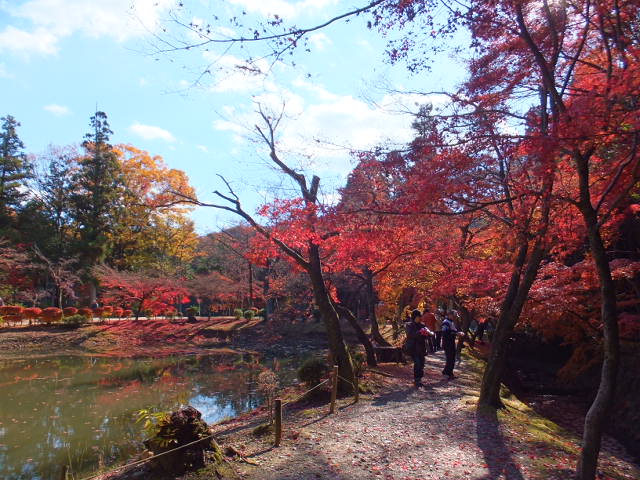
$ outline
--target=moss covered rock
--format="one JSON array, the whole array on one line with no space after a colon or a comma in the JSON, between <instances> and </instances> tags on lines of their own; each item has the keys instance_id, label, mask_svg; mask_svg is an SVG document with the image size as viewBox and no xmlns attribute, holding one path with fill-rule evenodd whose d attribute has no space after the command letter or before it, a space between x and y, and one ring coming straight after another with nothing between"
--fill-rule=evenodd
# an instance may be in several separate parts
<instances>
[{"instance_id":1,"label":"moss covered rock","mask_svg":"<svg viewBox=\"0 0 640 480\"><path fill-rule=\"evenodd\" d=\"M144 442L145 447L156 456L151 463L155 470L178 475L205 467L205 458L215 465L221 465L224 461L224 457L219 446L210 433L208 425L202 420L200 412L190 405L170 414L167 419L160 424L156 435Z\"/></svg>"}]
</instances>

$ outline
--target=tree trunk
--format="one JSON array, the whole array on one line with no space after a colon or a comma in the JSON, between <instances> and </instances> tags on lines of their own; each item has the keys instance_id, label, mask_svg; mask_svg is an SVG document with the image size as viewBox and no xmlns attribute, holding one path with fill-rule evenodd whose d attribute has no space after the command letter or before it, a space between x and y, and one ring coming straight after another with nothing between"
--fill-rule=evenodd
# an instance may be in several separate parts
<instances>
[{"instance_id":1,"label":"tree trunk","mask_svg":"<svg viewBox=\"0 0 640 480\"><path fill-rule=\"evenodd\" d=\"M469 337L469 330L471 322L471 313L463 306L459 304L458 308L462 313L462 317L461 330L464 334L463 339L458 341L456 347L456 358L459 357L464 346L465 341L468 341Z\"/></svg>"},{"instance_id":2,"label":"tree trunk","mask_svg":"<svg viewBox=\"0 0 640 480\"><path fill-rule=\"evenodd\" d=\"M334 307L340 316L344 317L349 323L356 333L358 339L365 349L367 361L367 365L373 367L377 366L377 362L374 349L372 343L358 323L356 318L350 310L342 305L338 304L334 302Z\"/></svg>"},{"instance_id":3,"label":"tree trunk","mask_svg":"<svg viewBox=\"0 0 640 480\"><path fill-rule=\"evenodd\" d=\"M251 262L248 262L248 271L249 293L249 306L250 308L254 307L254 303L253 301L254 297L253 288L253 268Z\"/></svg>"},{"instance_id":4,"label":"tree trunk","mask_svg":"<svg viewBox=\"0 0 640 480\"><path fill-rule=\"evenodd\" d=\"M513 271L506 297L502 305L501 310L493 336L491 344L491 350L488 362L483 375L479 400L479 404L499 408L503 406L499 396L501 381L508 350L508 341L514 327L518 320L538 271L545 249L537 243L527 263L524 275L521 273L526 259L528 247L524 238L514 265Z\"/></svg>"},{"instance_id":5,"label":"tree trunk","mask_svg":"<svg viewBox=\"0 0 640 480\"><path fill-rule=\"evenodd\" d=\"M368 315L371 325L371 335L373 340L381 346L391 346L381 334L380 332L375 309L376 303L376 296L373 281L373 272L367 268L364 272L366 283L367 304L368 310Z\"/></svg>"},{"instance_id":6,"label":"tree trunk","mask_svg":"<svg viewBox=\"0 0 640 480\"><path fill-rule=\"evenodd\" d=\"M315 301L326 327L330 352L333 362L338 365L339 378L338 387L341 392L348 394L353 392L353 385L355 385L355 377L352 362L344 341L339 321L338 315L334 307L328 291L326 287L322 272L319 251L319 247L312 244L309 248L310 265L308 272L312 285Z\"/></svg>"},{"instance_id":7,"label":"tree trunk","mask_svg":"<svg viewBox=\"0 0 640 480\"><path fill-rule=\"evenodd\" d=\"M580 208L587 230L589 240L590 250L595 264L600 284L601 300L601 314L603 325L603 345L604 355L599 386L596 396L586 415L585 419L581 453L577 467L576 476L577 480L591 480L595 479L602 434L606 420L614 398L619 361L619 338L615 290L605 249L598 225L597 213L592 206L589 192L587 162L578 163L581 197Z\"/></svg>"},{"instance_id":8,"label":"tree trunk","mask_svg":"<svg viewBox=\"0 0 640 480\"><path fill-rule=\"evenodd\" d=\"M55 306L62 309L63 307L63 292L62 287L61 289L59 285L56 285L56 302L57 304ZM35 302L34 305L35 307Z\"/></svg>"},{"instance_id":9,"label":"tree trunk","mask_svg":"<svg viewBox=\"0 0 640 480\"><path fill-rule=\"evenodd\" d=\"M94 279L90 279L88 283L89 291L89 306L91 306L95 304L97 300L97 286Z\"/></svg>"},{"instance_id":10,"label":"tree trunk","mask_svg":"<svg viewBox=\"0 0 640 480\"><path fill-rule=\"evenodd\" d=\"M269 277L271 272L270 267L270 261L268 258L266 261L266 269L265 276L263 282L263 287L264 309L263 318L265 322L269 321L273 309L272 300L269 296L270 290Z\"/></svg>"}]
</instances>

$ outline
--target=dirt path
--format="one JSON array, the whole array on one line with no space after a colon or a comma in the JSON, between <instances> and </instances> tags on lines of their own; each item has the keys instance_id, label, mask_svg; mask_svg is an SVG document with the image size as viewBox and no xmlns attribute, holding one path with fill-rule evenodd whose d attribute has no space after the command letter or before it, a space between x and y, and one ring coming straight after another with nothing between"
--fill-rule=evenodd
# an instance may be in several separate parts
<instances>
[{"instance_id":1,"label":"dirt path","mask_svg":"<svg viewBox=\"0 0 640 480\"><path fill-rule=\"evenodd\" d=\"M310 410L285 411L285 431L282 445L278 448L271 447L271 437L255 440L248 429L230 423L219 433L224 445L232 444L254 465L238 459L232 464L240 478L255 480L277 480L332 479L349 480L372 479L476 479L481 480L570 479L576 462L579 440L574 435L543 419L515 399L507 401L508 409L495 415L478 413L476 407L478 379L478 367L463 363L456 380L448 381L440 373L443 362L442 353L427 358L425 377L426 389L415 390L411 384L411 367L388 365L381 368L394 377L384 377L384 385L378 394L363 396L358 404L344 398L336 415L327 415L325 406L318 411ZM601 460L602 479L640 479L640 469L627 459L621 457L619 447L608 440Z\"/></svg>"}]
</instances>

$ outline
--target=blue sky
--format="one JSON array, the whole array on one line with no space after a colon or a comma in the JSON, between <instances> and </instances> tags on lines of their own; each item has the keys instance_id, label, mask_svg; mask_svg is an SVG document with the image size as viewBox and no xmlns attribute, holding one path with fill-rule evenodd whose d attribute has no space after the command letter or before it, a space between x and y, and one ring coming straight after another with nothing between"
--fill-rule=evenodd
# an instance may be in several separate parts
<instances>
[{"instance_id":1,"label":"blue sky","mask_svg":"<svg viewBox=\"0 0 640 480\"><path fill-rule=\"evenodd\" d=\"M245 75L236 66L241 65L245 50L194 51L154 55L154 39L162 25L182 36L184 32L166 23L175 0L0 0L0 116L13 115L22 125L19 132L28 153L42 153L48 145L80 144L95 108L107 112L115 143L128 143L163 157L168 166L186 171L201 200L213 201L212 190L224 188L216 174L222 174L232 183L249 211L275 195L286 195L290 187L269 168L264 149L255 141L256 103L277 111L284 105L286 115L278 134L282 158L298 168L320 175L327 200L334 198L335 188L341 186L353 163L347 148L370 148L386 140L401 144L411 138L410 116L399 112L416 109L422 97L390 93L384 86L397 90L414 89L422 91L446 89L460 79L461 69L448 57L439 58L432 73L410 77L402 65L392 67L384 62L385 39L377 32L366 30L364 18L331 27L310 36L311 54L299 50L292 59L297 65L277 64L271 69L267 60L256 64L265 75ZM354 5L340 0L287 1L283 0L186 0L191 11L181 10L183 17L199 24L216 13L221 19L245 10L248 21L260 21L275 12L296 25L314 25ZM209 209L198 209L192 213L199 233L214 231L234 221L231 216ZM206 65L213 62L212 73L202 78L199 86L193 84ZM218 35L234 34L226 26L218 30Z\"/></svg>"}]
</instances>

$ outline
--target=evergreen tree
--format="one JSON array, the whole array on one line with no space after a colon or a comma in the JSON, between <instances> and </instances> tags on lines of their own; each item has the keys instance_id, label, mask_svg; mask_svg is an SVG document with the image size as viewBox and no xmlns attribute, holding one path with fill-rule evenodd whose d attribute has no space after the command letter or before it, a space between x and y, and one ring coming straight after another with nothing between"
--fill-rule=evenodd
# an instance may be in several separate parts
<instances>
[{"instance_id":1,"label":"evergreen tree","mask_svg":"<svg viewBox=\"0 0 640 480\"><path fill-rule=\"evenodd\" d=\"M73 178L76 190L73 196L74 213L78 226L78 237L81 263L85 277L89 282L89 302L94 303L96 295L95 282L91 273L92 268L103 261L108 252L110 234L113 230L120 206L124 187L121 169L113 148L109 143L111 133L105 112L96 112L90 121L92 131L86 135L82 145L87 155L79 160L78 170Z\"/></svg>"},{"instance_id":2,"label":"evergreen tree","mask_svg":"<svg viewBox=\"0 0 640 480\"><path fill-rule=\"evenodd\" d=\"M33 194L29 201L20 209L16 228L19 232L21 241L25 243L36 245L47 258L57 260L73 255L71 240L74 236L73 196L75 189L73 182L73 175L77 168L79 153L75 147L60 147L50 146L47 152L39 157L39 161L48 166L44 172L37 172Z\"/></svg>"},{"instance_id":3,"label":"evergreen tree","mask_svg":"<svg viewBox=\"0 0 640 480\"><path fill-rule=\"evenodd\" d=\"M73 219L71 214L74 189L72 178L72 170L77 161L77 156L76 152L62 150L52 153L48 171L39 181L40 201L50 220L51 226L54 234L51 242L57 253L53 258L61 258L69 253L68 242L69 232Z\"/></svg>"},{"instance_id":4,"label":"evergreen tree","mask_svg":"<svg viewBox=\"0 0 640 480\"><path fill-rule=\"evenodd\" d=\"M25 146L18 136L16 130L20 123L13 117L9 115L1 118L2 128L0 132L0 228L5 227L14 221L15 211L27 195L27 191L23 188L26 181L31 175L32 169L23 150Z\"/></svg>"}]
</instances>

